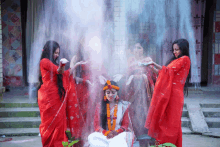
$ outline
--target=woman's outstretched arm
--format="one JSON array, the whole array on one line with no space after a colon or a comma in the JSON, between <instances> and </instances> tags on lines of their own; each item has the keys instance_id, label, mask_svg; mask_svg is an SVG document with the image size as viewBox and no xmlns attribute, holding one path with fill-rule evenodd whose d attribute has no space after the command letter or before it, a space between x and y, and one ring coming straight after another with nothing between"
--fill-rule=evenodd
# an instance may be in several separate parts
<instances>
[{"instance_id":1,"label":"woman's outstretched arm","mask_svg":"<svg viewBox=\"0 0 220 147\"><path fill-rule=\"evenodd\" d=\"M161 68L163 67L158 64L154 62L152 62L152 63L149 67L151 68L154 73L158 74L159 70L163 69Z\"/></svg>"},{"instance_id":2,"label":"woman's outstretched arm","mask_svg":"<svg viewBox=\"0 0 220 147\"><path fill-rule=\"evenodd\" d=\"M161 68L163 67L153 61L151 57L147 57L141 62L148 64L147 66L155 73L158 74L159 70L163 69Z\"/></svg>"},{"instance_id":3,"label":"woman's outstretched arm","mask_svg":"<svg viewBox=\"0 0 220 147\"><path fill-rule=\"evenodd\" d=\"M71 58L70 67L70 75L73 75L74 78L76 73L75 70L77 67L78 66L82 64L86 64L87 62L82 61L78 62L75 61L77 61L77 57L75 56L73 56L72 60Z\"/></svg>"},{"instance_id":4,"label":"woman's outstretched arm","mask_svg":"<svg viewBox=\"0 0 220 147\"><path fill-rule=\"evenodd\" d=\"M159 70L163 69L162 68L162 66L152 61L148 62L148 65L147 65L154 73L158 74Z\"/></svg>"},{"instance_id":5,"label":"woman's outstretched arm","mask_svg":"<svg viewBox=\"0 0 220 147\"><path fill-rule=\"evenodd\" d=\"M153 61L153 65L159 70L163 69L162 68L162 66L154 62Z\"/></svg>"}]
</instances>

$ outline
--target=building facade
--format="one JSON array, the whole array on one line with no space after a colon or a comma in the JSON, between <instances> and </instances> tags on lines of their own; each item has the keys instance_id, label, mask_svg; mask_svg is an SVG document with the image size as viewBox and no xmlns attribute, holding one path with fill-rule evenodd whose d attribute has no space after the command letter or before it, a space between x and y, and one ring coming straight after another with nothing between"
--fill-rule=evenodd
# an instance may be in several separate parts
<instances>
[{"instance_id":1,"label":"building facade","mask_svg":"<svg viewBox=\"0 0 220 147\"><path fill-rule=\"evenodd\" d=\"M26 32L25 27L26 22L24 14L27 10L27 4L25 8L22 4L28 3L28 1L10 0L2 0L1 3L0 40L0 81L1 85L13 87L22 86L27 86L27 57L26 53L30 50L25 44L25 37ZM191 0L191 14L192 26L195 34L196 54L197 66L199 81L202 85L220 85L220 0L214 0L210 1L204 0ZM139 31L128 31L126 28L126 19L125 15L126 5L126 0L106 0L107 9L112 9L107 13L112 13L110 22L108 23L114 31L114 40L110 40L114 42L112 50L118 52L120 56L120 60L124 60L125 57L120 55L124 52L123 48L130 48L126 44L127 40L131 45L136 42L131 38L139 37L149 42L149 32L146 33L147 28L152 26L145 23L138 23ZM165 58L161 61L160 56L167 57L170 55L170 49L173 38L171 38L164 41L165 47L158 48L151 44L150 45L151 50L150 55L161 64L164 64ZM129 33L130 37L129 41L122 37L127 35L125 33ZM212 8L208 17L207 11L208 7ZM119 65L117 68L126 68ZM211 26L210 28L210 20L212 20ZM211 45L206 45L209 44L211 39ZM203 58L207 56L207 60ZM119 60L116 56L115 58Z\"/></svg>"},{"instance_id":2,"label":"building facade","mask_svg":"<svg viewBox=\"0 0 220 147\"><path fill-rule=\"evenodd\" d=\"M1 68L1 72L3 69L3 78L4 86L11 86L15 87L20 86L24 86L23 78L23 64L22 43L22 39L21 18L21 12L20 1L16 0L4 0L6 1L2 1L1 10L1 15L2 33L1 38L2 36L2 44L1 44L3 56L3 65Z\"/></svg>"}]
</instances>

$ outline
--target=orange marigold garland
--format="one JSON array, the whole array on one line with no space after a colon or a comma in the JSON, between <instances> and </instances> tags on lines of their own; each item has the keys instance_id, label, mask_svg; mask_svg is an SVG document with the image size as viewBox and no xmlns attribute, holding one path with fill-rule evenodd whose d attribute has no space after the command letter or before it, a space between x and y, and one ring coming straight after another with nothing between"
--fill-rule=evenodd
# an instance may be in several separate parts
<instances>
[{"instance_id":1,"label":"orange marigold garland","mask_svg":"<svg viewBox=\"0 0 220 147\"><path fill-rule=\"evenodd\" d=\"M104 90L108 89L112 89L112 88L117 90L121 89L117 86L113 85L111 85L111 83L108 79L106 83L109 84L102 89Z\"/></svg>"},{"instance_id":2,"label":"orange marigold garland","mask_svg":"<svg viewBox=\"0 0 220 147\"><path fill-rule=\"evenodd\" d=\"M109 103L106 104L107 114L107 120L108 126L108 130L111 131L111 125L110 112L110 108ZM109 125L110 123L110 127Z\"/></svg>"},{"instance_id":3,"label":"orange marigold garland","mask_svg":"<svg viewBox=\"0 0 220 147\"><path fill-rule=\"evenodd\" d=\"M104 95L104 101L108 100L107 99L106 95L105 97Z\"/></svg>"},{"instance_id":4,"label":"orange marigold garland","mask_svg":"<svg viewBox=\"0 0 220 147\"><path fill-rule=\"evenodd\" d=\"M117 118L118 104L118 100L117 103L115 105L114 110L113 123L112 127L111 124L110 111L110 107L109 103L106 104L107 110L107 118L108 128L109 132L108 130L105 134L106 137L112 130L115 130L116 122Z\"/></svg>"},{"instance_id":5,"label":"orange marigold garland","mask_svg":"<svg viewBox=\"0 0 220 147\"><path fill-rule=\"evenodd\" d=\"M107 114L108 132L107 130L105 133L103 132L106 137L112 130L115 130L117 117L118 106L118 102L119 98L117 95L116 99L116 103L114 107L114 112L113 121L113 125L111 126L110 110L110 106L109 103L106 104ZM107 86L104 87L103 90L109 89L113 89L112 88L117 90L121 89L117 86L113 85L111 85L111 83L108 79L107 81ZM107 99L106 96L104 96L104 101L108 100Z\"/></svg>"},{"instance_id":6,"label":"orange marigold garland","mask_svg":"<svg viewBox=\"0 0 220 147\"><path fill-rule=\"evenodd\" d=\"M107 133L106 131L104 135L107 136L111 131L107 131Z\"/></svg>"},{"instance_id":7,"label":"orange marigold garland","mask_svg":"<svg viewBox=\"0 0 220 147\"><path fill-rule=\"evenodd\" d=\"M112 124L111 130L115 130L116 123L117 115L118 108L118 104L115 104L114 113L113 122L113 126ZM110 125L111 125L111 124L110 123Z\"/></svg>"}]
</instances>

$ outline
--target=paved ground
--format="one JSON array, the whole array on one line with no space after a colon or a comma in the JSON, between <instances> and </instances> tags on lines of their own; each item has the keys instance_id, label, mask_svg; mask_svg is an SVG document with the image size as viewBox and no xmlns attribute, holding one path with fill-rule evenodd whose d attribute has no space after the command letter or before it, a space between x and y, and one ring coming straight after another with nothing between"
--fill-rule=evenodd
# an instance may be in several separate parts
<instances>
[{"instance_id":1,"label":"paved ground","mask_svg":"<svg viewBox=\"0 0 220 147\"><path fill-rule=\"evenodd\" d=\"M220 138L215 138L199 135L183 135L183 147L220 147Z\"/></svg>"},{"instance_id":2,"label":"paved ground","mask_svg":"<svg viewBox=\"0 0 220 147\"><path fill-rule=\"evenodd\" d=\"M220 87L218 86L219 87L214 86L214 87L201 87L196 91L195 92L194 88L190 88L188 97L185 97L185 103L220 103ZM220 138L216 138L202 135L187 134L183 134L183 147L220 147ZM0 142L0 147L42 147L41 142L41 138L37 136L25 136L21 137L12 137L12 140L7 142ZM17 103L15 102L23 103L30 102L27 94L27 90L26 88L24 89L15 90L12 92L8 93L4 93L2 102L12 102ZM0 138L0 141L4 139ZM30 101L32 102L34 102L35 101ZM23 96L26 95L25 97Z\"/></svg>"},{"instance_id":3,"label":"paved ground","mask_svg":"<svg viewBox=\"0 0 220 147\"><path fill-rule=\"evenodd\" d=\"M41 140L41 138L37 136L23 136L21 137L9 137L7 138L12 138L12 140L7 142L0 142L0 146L3 147L42 147ZM1 140L3 140L3 138L0 139Z\"/></svg>"},{"instance_id":4,"label":"paved ground","mask_svg":"<svg viewBox=\"0 0 220 147\"><path fill-rule=\"evenodd\" d=\"M183 135L183 147L219 147L220 145L220 138L216 138L199 135ZM12 140L7 142L0 142L0 146L3 147L42 147L41 142L41 138L37 136L31 136L33 137L26 136L22 136L24 137L12 137ZM0 141L2 139L1 137Z\"/></svg>"}]
</instances>

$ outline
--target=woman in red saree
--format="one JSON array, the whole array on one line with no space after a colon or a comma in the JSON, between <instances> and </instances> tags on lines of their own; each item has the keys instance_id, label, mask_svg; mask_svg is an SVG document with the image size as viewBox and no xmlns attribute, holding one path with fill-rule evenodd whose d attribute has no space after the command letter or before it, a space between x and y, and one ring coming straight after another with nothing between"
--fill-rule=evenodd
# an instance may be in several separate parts
<instances>
[{"instance_id":1,"label":"woman in red saree","mask_svg":"<svg viewBox=\"0 0 220 147\"><path fill-rule=\"evenodd\" d=\"M142 63L148 62L150 60L151 62L151 58L144 56L144 51L142 43L136 43L134 47L134 57L130 57L128 62L129 68L128 73L129 77L126 84L126 92L123 92L127 95L125 97L130 103L131 101L131 107L130 105L129 111L131 118L132 124L134 131L134 132L137 137L144 134L147 134L147 130L144 126L146 119L151 100L154 88L154 84L156 79L156 75L150 68L150 67L139 65ZM148 146L145 144L148 144L147 140L141 140L140 143L141 146Z\"/></svg>"},{"instance_id":2,"label":"woman in red saree","mask_svg":"<svg viewBox=\"0 0 220 147\"><path fill-rule=\"evenodd\" d=\"M156 139L159 144L168 143L173 143L178 147L182 147L182 136L181 121L182 111L184 103L184 96L183 89L187 78L187 84L189 78L188 76L190 68L189 48L189 44L187 40L183 39L179 39L174 41L172 47L174 57L169 61L167 66L162 66L162 67L154 62L149 62L149 64L153 65L157 68L153 68L151 69L159 75L156 82L154 91L148 114L146 121L145 126L148 130L148 135Z\"/></svg>"},{"instance_id":3,"label":"woman in red saree","mask_svg":"<svg viewBox=\"0 0 220 147\"><path fill-rule=\"evenodd\" d=\"M86 64L82 64L78 66L77 67L74 73L75 74L74 79L76 83L76 95L79 103L80 115L80 124L81 132L79 132L80 140L76 145L80 146L80 147L84 145L87 141L87 137L93 130L91 123L92 122L94 113L95 113L94 106L99 100L100 94L102 94L102 90L99 90L101 85L99 82L99 75L106 75L106 71L104 66L103 65L103 64L99 66L94 63L94 61L91 61L90 54L91 50L90 50L84 46L84 41L80 41L78 45L78 48L77 53L72 59L70 66L74 66L76 62L77 63L81 61L85 61Z\"/></svg>"},{"instance_id":4,"label":"woman in red saree","mask_svg":"<svg viewBox=\"0 0 220 147\"><path fill-rule=\"evenodd\" d=\"M59 44L54 41L48 41L44 46L41 58L40 65L40 78L39 76L40 83L40 87L38 91L38 103L40 111L41 121L40 127L40 131L42 142L43 147L63 147L62 141L68 141L65 132L67 129L67 124L71 131L72 135L79 137L76 135L80 133L79 121L80 119L79 114L79 110L78 101L76 97L75 85L75 81L74 81L72 76L70 76L75 67L69 70L65 71L64 70L65 63L64 65L61 61L59 67L56 61L58 58L60 50ZM77 66L82 63L79 63L74 66Z\"/></svg>"}]
</instances>

